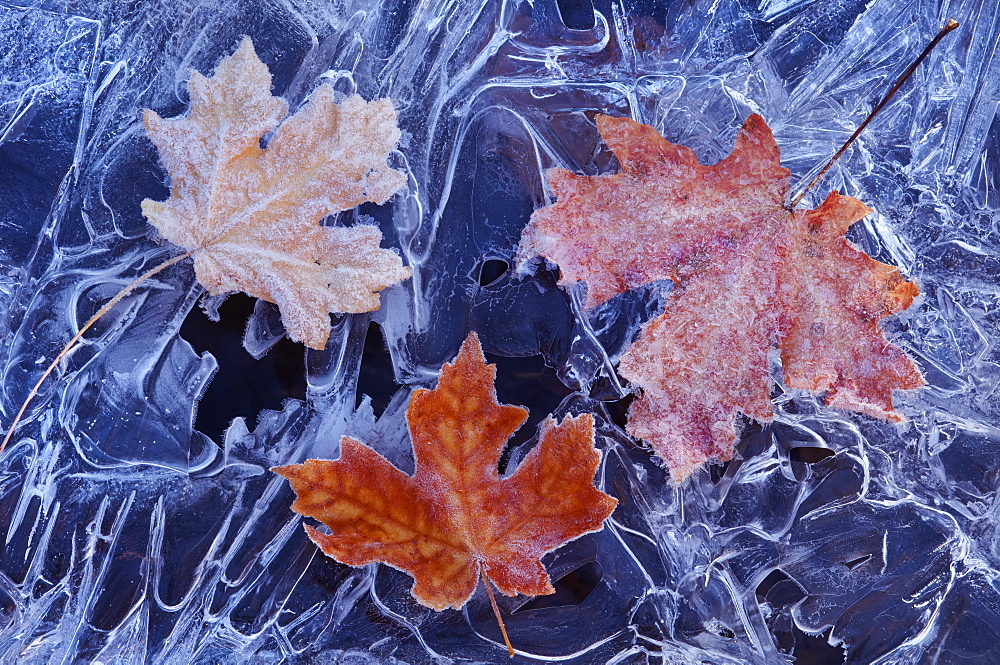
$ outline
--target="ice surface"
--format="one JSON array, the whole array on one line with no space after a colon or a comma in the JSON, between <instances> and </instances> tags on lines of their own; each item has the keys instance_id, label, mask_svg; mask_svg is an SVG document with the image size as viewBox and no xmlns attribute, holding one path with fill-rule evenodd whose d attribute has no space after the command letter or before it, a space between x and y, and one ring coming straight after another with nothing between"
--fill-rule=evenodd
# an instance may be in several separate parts
<instances>
[{"instance_id":1,"label":"ice surface","mask_svg":"<svg viewBox=\"0 0 1000 665\"><path fill-rule=\"evenodd\" d=\"M74 330L123 285L165 256L140 215L140 200L166 197L166 177L140 124L142 108L172 116L185 110L185 82L192 67L206 73L248 33L274 74L275 90L296 107L322 79L343 93L395 99L405 137L395 162L411 178L407 194L339 221L370 215L414 269L414 280L386 291L380 312L336 318L328 350L307 353L307 399L235 420L219 442L191 429L197 407L219 362L178 335L200 295L189 266L175 265L138 290L109 314L45 385L1 462L0 663L508 663L483 590L461 611L432 612L409 597L410 578L383 565L350 570L318 554L289 508L292 493L269 466L335 455L343 432L368 441L402 468L412 464L402 423L409 389L430 384L473 326L500 369L500 398L532 407L534 422L547 413L596 412L604 458L599 480L621 503L607 529L557 550L545 560L559 590L555 597L500 599L519 662L604 663L996 663L1000 658L998 323L1000 315L1000 12L991 0L601 0L409 0L121 1L117 0L0 2L0 263L2 422L9 423L31 384ZM919 363L930 385L899 400L909 421L900 427L825 408L812 397L776 389L774 425L745 424L739 460L698 473L679 488L621 428L625 391L612 368L639 324L662 307L663 289L649 286L584 315L579 290L560 291L550 270L521 281L496 267L509 263L529 213L547 200L543 169L557 165L593 175L616 167L592 124L595 112L630 114L713 161L726 154L745 115L759 111L771 124L795 179L807 179L841 143L949 15L962 21L809 199L834 186L877 209L850 233L874 257L899 265L925 292L916 307L885 326ZM255 358L269 351L280 336L271 306L257 307L243 344ZM379 325L391 360L391 372L372 373L383 347L364 342ZM512 465L525 454L522 435L510 456Z\"/></svg>"}]
</instances>

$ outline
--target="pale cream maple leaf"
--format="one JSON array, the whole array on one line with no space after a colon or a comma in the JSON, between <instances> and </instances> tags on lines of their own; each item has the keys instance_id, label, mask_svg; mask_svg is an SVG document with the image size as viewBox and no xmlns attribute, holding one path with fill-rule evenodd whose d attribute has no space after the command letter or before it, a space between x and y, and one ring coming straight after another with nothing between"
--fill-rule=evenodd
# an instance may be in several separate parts
<instances>
[{"instance_id":1,"label":"pale cream maple leaf","mask_svg":"<svg viewBox=\"0 0 1000 665\"><path fill-rule=\"evenodd\" d=\"M258 59L251 40L245 37L236 52L222 60L212 78L193 72L189 82L190 110L185 116L167 119L148 109L143 117L146 129L171 177L171 197L164 201L143 200L142 213L166 240L193 252L196 277L211 295L240 291L276 303L290 338L321 350L328 339L331 312L363 312L378 309L380 290L412 275L395 252L380 248L382 234L375 226L321 227L322 218L367 202L384 203L405 185L406 175L387 166L387 157L401 138L391 100L366 101L356 95L336 104L332 87L321 84L297 113L287 118L287 102L271 94L271 76L267 66Z\"/></svg>"}]
</instances>

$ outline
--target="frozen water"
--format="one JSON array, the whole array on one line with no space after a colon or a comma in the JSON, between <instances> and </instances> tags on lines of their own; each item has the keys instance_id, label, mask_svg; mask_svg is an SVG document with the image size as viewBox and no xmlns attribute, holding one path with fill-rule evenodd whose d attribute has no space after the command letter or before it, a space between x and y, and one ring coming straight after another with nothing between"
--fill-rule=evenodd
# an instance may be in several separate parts
<instances>
[{"instance_id":1,"label":"frozen water","mask_svg":"<svg viewBox=\"0 0 1000 665\"><path fill-rule=\"evenodd\" d=\"M168 116L183 112L189 71L209 72L248 33L274 74L275 90L296 107L323 78L343 92L395 99L405 137L396 162L410 173L410 189L387 206L362 209L414 268L413 280L388 290L378 313L337 317L328 349L306 354L307 398L235 420L218 442L192 428L198 404L220 362L178 334L201 294L185 264L161 273L114 309L47 382L0 463L0 617L0 663L505 663L508 659L482 589L462 611L433 612L414 603L407 576L384 566L350 569L319 555L290 511L291 491L269 466L336 454L343 432L368 441L402 468L412 465L402 419L410 388L429 385L472 327L500 368L500 397L532 408L533 423L549 412L596 412L604 458L599 481L622 502L606 529L554 552L546 561L559 593L550 598L500 600L521 663L995 663L1000 661L1000 435L998 325L1000 314L1000 12L991 0L561 0L241 0L237 2L0 0L0 202L2 422L8 422L42 369L84 320L126 283L165 256L139 213L141 199L166 197L165 177L139 120L144 107ZM828 409L811 397L775 389L777 419L769 427L747 422L736 461L699 472L680 488L621 430L624 388L612 369L638 324L662 306L663 291L650 286L584 315L577 290L559 290L549 270L522 281L505 271L529 214L547 200L543 169L557 165L592 174L615 168L592 123L596 112L630 114L712 161L728 153L737 127L751 111L766 116L796 179L807 179L842 142L949 15L962 21L809 199L834 186L877 209L850 233L874 257L899 265L924 291L918 305L885 327L916 358L930 385L901 399L908 422L900 427ZM281 336L272 307L260 305L245 328L246 361L269 352ZM510 456L515 464L527 448L522 434Z\"/></svg>"}]
</instances>

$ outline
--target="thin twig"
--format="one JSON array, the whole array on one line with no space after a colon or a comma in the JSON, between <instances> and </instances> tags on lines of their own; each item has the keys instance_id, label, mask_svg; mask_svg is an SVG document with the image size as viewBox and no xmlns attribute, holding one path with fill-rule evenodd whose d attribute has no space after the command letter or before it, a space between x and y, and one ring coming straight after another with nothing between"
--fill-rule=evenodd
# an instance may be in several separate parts
<instances>
[{"instance_id":1,"label":"thin twig","mask_svg":"<svg viewBox=\"0 0 1000 665\"><path fill-rule=\"evenodd\" d=\"M494 612L500 628L503 639L508 651L510 659L514 657L515 652L509 640L508 635L497 604L491 587L491 583L485 573L484 568L480 562L480 570L481 576Z\"/></svg>"},{"instance_id":2,"label":"thin twig","mask_svg":"<svg viewBox=\"0 0 1000 665\"><path fill-rule=\"evenodd\" d=\"M47 377L51 374L67 354L73 350L83 336L100 318L125 297L130 294L132 290L146 280L170 266L192 255L197 250L192 250L168 260L151 269L136 279L125 287L88 320L64 347L43 373L25 399L7 432L0 448L1 455L11 439L29 404Z\"/></svg>"},{"instance_id":3,"label":"thin twig","mask_svg":"<svg viewBox=\"0 0 1000 665\"><path fill-rule=\"evenodd\" d=\"M804 197L823 177L856 139L865 128L877 115L901 87L908 78L937 45L944 36L959 26L959 22L953 18L949 18L945 25L916 59L904 72L883 98L871 111L867 117L834 155L819 172L791 202L788 209L794 208Z\"/></svg>"}]
</instances>

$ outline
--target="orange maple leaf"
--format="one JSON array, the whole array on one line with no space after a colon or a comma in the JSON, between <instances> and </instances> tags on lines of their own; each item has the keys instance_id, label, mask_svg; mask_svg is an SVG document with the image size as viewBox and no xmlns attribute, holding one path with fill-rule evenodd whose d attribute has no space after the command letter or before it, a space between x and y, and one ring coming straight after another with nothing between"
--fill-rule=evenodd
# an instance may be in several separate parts
<instances>
[{"instance_id":1,"label":"orange maple leaf","mask_svg":"<svg viewBox=\"0 0 1000 665\"><path fill-rule=\"evenodd\" d=\"M586 307L593 307L629 289L663 278L675 281L663 314L644 326L637 341L623 355L619 372L643 389L629 410L628 431L649 442L679 481L708 459L731 460L736 437L734 422L738 412L766 423L773 417L770 399L769 352L778 347L785 385L824 394L828 404L895 421L902 419L892 405L892 390L922 387L922 376L904 352L886 340L878 321L908 308L920 291L893 267L871 259L844 239L845 230L872 210L856 199L832 192L817 210L793 211L786 206L790 171L780 166L778 147L764 119L752 114L738 134L733 153L713 166L701 165L691 149L667 141L651 127L628 119L597 116L599 133L621 163L619 174L589 177L554 168L547 177L558 202L535 212L520 241L519 262L541 255L560 265L562 283L587 282Z\"/></svg>"},{"instance_id":2,"label":"orange maple leaf","mask_svg":"<svg viewBox=\"0 0 1000 665\"><path fill-rule=\"evenodd\" d=\"M506 595L541 595L555 592L540 561L543 554L581 535L600 530L618 502L592 486L600 455L594 447L593 415L588 414L543 422L539 442L510 477L501 479L496 468L505 442L523 423L528 413L521 407L498 404L494 388L495 367L487 364L476 335L470 334L453 363L444 365L436 390L416 390L406 412L416 460L415 475L408 476L364 444L346 436L341 439L341 458L336 461L312 460L273 469L290 481L298 497L291 508L301 514L319 519L331 529L330 536L306 525L309 536L327 555L353 567L382 561L415 577L412 594L422 604L437 610L462 607L473 593L482 574Z\"/></svg>"},{"instance_id":3,"label":"orange maple leaf","mask_svg":"<svg viewBox=\"0 0 1000 665\"><path fill-rule=\"evenodd\" d=\"M390 99L366 102L357 94L337 105L330 85L320 85L297 113L286 119L287 103L271 94L271 74L257 56L250 39L245 37L235 54L223 59L210 79L194 71L189 83L190 111L186 116L164 119L149 109L144 114L145 127L170 175L172 192L168 201L143 200L142 212L163 237L193 253L197 280L213 295L239 290L277 304L290 338L322 350L330 333L329 313L378 310L380 290L411 275L396 253L380 248L381 232L370 224L338 229L318 226L323 217L368 202L383 203L405 185L405 175L388 167L386 161L401 136ZM270 134L265 149L260 142Z\"/></svg>"}]
</instances>

